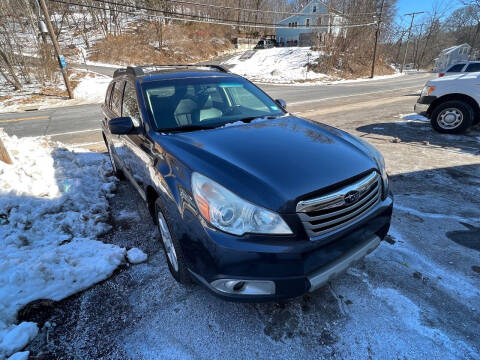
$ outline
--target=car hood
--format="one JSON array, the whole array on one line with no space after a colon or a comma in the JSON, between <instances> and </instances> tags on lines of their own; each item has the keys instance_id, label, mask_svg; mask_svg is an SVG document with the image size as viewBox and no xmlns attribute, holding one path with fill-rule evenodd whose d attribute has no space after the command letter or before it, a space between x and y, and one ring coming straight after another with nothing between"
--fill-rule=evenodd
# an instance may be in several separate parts
<instances>
[{"instance_id":1,"label":"car hood","mask_svg":"<svg viewBox=\"0 0 480 360\"><path fill-rule=\"evenodd\" d=\"M285 116L272 120L256 120L249 124L231 125L213 129L161 136L161 143L168 152L194 171L199 172L224 186L238 195L254 203L278 212L289 213L295 212L296 203L301 199L315 196L338 184L377 167L375 161L362 144L349 134L331 127L291 116Z\"/></svg>"},{"instance_id":2,"label":"car hood","mask_svg":"<svg viewBox=\"0 0 480 360\"><path fill-rule=\"evenodd\" d=\"M474 82L478 82L480 77L480 73L476 72L478 73L460 73L456 75L446 75L446 76L430 80L427 83L427 85L435 86L436 84L439 85L445 82L457 81Z\"/></svg>"}]
</instances>

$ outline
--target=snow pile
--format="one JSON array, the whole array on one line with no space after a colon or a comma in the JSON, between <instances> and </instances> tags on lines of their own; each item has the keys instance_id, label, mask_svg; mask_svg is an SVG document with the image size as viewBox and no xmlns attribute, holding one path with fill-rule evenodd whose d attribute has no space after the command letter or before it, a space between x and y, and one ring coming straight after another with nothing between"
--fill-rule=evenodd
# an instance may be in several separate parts
<instances>
[{"instance_id":1,"label":"snow pile","mask_svg":"<svg viewBox=\"0 0 480 360\"><path fill-rule=\"evenodd\" d=\"M82 79L74 90L74 98L77 99L82 100L88 103L100 103L104 102L107 88L112 78L103 75L97 74L92 74L86 76Z\"/></svg>"},{"instance_id":2,"label":"snow pile","mask_svg":"<svg viewBox=\"0 0 480 360\"><path fill-rule=\"evenodd\" d=\"M0 162L0 360L22 349L38 332L36 324L26 323L15 325L17 311L25 305L35 300L44 299L60 300L86 288L108 277L124 261L125 249L94 240L109 230L108 198L113 196L116 184L106 156L97 153L79 152L57 147L43 138L24 138L8 137L0 128L0 135L13 161L13 166Z\"/></svg>"},{"instance_id":3,"label":"snow pile","mask_svg":"<svg viewBox=\"0 0 480 360\"><path fill-rule=\"evenodd\" d=\"M230 65L234 65L230 70L234 73L244 76L255 81L271 83L293 83L298 81L328 79L327 75L318 73L311 71L307 71L307 63L313 63L322 53L318 51L313 51L307 47L288 47L284 48L275 48L259 50L255 52L251 58L243 60L239 59L243 54L238 55L224 63Z\"/></svg>"},{"instance_id":4,"label":"snow pile","mask_svg":"<svg viewBox=\"0 0 480 360\"><path fill-rule=\"evenodd\" d=\"M127 258L130 263L133 264L138 264L146 261L147 259L147 254L146 254L141 250L137 248L133 248L127 251Z\"/></svg>"},{"instance_id":5,"label":"snow pile","mask_svg":"<svg viewBox=\"0 0 480 360\"><path fill-rule=\"evenodd\" d=\"M404 120L409 121L426 122L430 122L430 120L424 116L414 113L410 114L404 115L403 114L399 116Z\"/></svg>"}]
</instances>

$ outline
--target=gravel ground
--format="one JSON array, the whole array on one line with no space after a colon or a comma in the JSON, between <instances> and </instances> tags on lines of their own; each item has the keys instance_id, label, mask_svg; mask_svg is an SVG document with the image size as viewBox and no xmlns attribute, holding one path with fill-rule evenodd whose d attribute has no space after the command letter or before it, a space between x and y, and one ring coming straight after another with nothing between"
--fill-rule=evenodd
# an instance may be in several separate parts
<instances>
[{"instance_id":1,"label":"gravel ground","mask_svg":"<svg viewBox=\"0 0 480 360\"><path fill-rule=\"evenodd\" d=\"M129 248L138 247L150 256L146 263L122 266L110 279L59 303L39 302L23 316L40 324L40 334L29 346L33 359L216 359L275 358L356 359L360 358L451 359L480 359L480 193L480 132L478 128L465 136L436 135L426 123L402 119L398 114L411 112L413 97L398 102L364 108L353 112L335 112L311 117L364 137L380 149L385 156L396 198L396 206L390 235L375 252L327 286L313 293L285 303L243 304L225 302L214 297L198 285L181 287L170 276L156 230L140 198L127 182L121 183L111 205L113 230L103 240Z\"/></svg>"}]
</instances>

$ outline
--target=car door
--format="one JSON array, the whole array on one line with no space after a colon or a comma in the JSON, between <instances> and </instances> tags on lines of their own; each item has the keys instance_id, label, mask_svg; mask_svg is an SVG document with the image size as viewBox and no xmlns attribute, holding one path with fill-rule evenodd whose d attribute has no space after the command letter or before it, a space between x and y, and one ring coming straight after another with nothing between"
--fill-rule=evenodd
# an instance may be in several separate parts
<instances>
[{"instance_id":1,"label":"car door","mask_svg":"<svg viewBox=\"0 0 480 360\"><path fill-rule=\"evenodd\" d=\"M136 87L132 80L127 80L124 88L122 108L122 116L131 118L135 128L128 134L122 136L122 141L124 146L125 152L124 160L128 178L137 188L142 196L145 196L144 188L149 182L151 168L154 164L153 147L152 141L146 136L144 124L141 117L138 102Z\"/></svg>"}]
</instances>

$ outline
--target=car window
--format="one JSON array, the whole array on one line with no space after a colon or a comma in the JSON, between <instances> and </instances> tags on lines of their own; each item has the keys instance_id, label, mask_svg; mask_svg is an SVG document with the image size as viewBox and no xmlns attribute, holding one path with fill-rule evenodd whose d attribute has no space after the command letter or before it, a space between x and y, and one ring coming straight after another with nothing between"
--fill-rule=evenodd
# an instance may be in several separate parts
<instances>
[{"instance_id":1,"label":"car window","mask_svg":"<svg viewBox=\"0 0 480 360\"><path fill-rule=\"evenodd\" d=\"M111 109L119 116L121 116L121 110L123 91L125 81L119 81L117 82L116 82L114 87L113 89L111 103Z\"/></svg>"},{"instance_id":2,"label":"car window","mask_svg":"<svg viewBox=\"0 0 480 360\"><path fill-rule=\"evenodd\" d=\"M129 116L136 127L140 126L140 117L138 108L137 101L136 91L134 86L131 82L127 81L125 85L123 99L122 116Z\"/></svg>"},{"instance_id":3,"label":"car window","mask_svg":"<svg viewBox=\"0 0 480 360\"><path fill-rule=\"evenodd\" d=\"M480 72L480 63L472 63L468 65L465 71L468 72Z\"/></svg>"},{"instance_id":4,"label":"car window","mask_svg":"<svg viewBox=\"0 0 480 360\"><path fill-rule=\"evenodd\" d=\"M114 82L111 82L108 87L107 90L105 98L105 106L109 107L110 105L110 101L113 85L114 87Z\"/></svg>"},{"instance_id":5,"label":"car window","mask_svg":"<svg viewBox=\"0 0 480 360\"><path fill-rule=\"evenodd\" d=\"M243 87L231 87L227 88L229 96L234 100L235 105L241 105L248 108L253 110L264 111L268 111L268 106L265 104L258 98L253 94Z\"/></svg>"},{"instance_id":6,"label":"car window","mask_svg":"<svg viewBox=\"0 0 480 360\"><path fill-rule=\"evenodd\" d=\"M257 87L244 79L225 77L197 78L191 78L145 82L142 86L151 118L157 129L168 130L183 126L194 125L214 127L248 118L275 116L282 116L284 112L278 105Z\"/></svg>"},{"instance_id":7,"label":"car window","mask_svg":"<svg viewBox=\"0 0 480 360\"><path fill-rule=\"evenodd\" d=\"M463 64L457 64L448 69L447 72L461 72L461 71L465 65L465 63L461 63Z\"/></svg>"}]
</instances>

